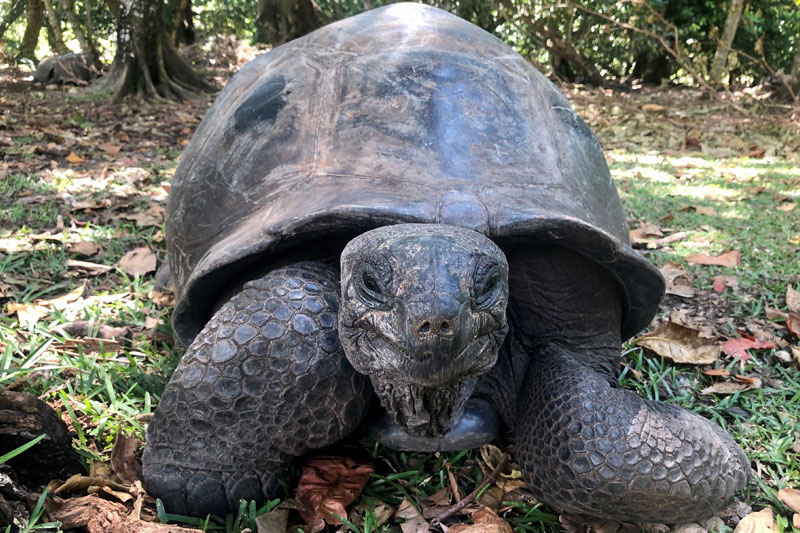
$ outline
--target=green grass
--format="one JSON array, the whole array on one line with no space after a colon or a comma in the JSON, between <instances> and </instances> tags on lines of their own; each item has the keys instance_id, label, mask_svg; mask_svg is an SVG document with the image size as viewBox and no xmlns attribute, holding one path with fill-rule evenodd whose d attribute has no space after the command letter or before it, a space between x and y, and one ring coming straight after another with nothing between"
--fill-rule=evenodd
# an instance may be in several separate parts
<instances>
[{"instance_id":1,"label":"green grass","mask_svg":"<svg viewBox=\"0 0 800 533\"><path fill-rule=\"evenodd\" d=\"M782 307L788 279L800 280L800 262L797 257L798 243L791 240L800 236L800 205L790 212L778 210L782 198L787 203L800 201L800 168L780 161L766 161L743 158L716 160L706 157L669 157L613 152L611 168L619 187L623 203L635 219L690 233L689 237L673 246L673 250L650 255L659 265L671 260L682 262L686 255L694 253L717 254L730 250L741 250L741 265L737 268L711 267L691 267L692 273L696 275L695 287L703 289L711 289L711 276L721 273L738 275L741 291L758 294L760 300L771 307ZM716 215L696 214L689 206L702 206L714 208ZM664 222L665 217L674 217Z\"/></svg>"},{"instance_id":2,"label":"green grass","mask_svg":"<svg viewBox=\"0 0 800 533\"><path fill-rule=\"evenodd\" d=\"M51 201L44 203L31 203L23 204L17 200L26 196L51 194L57 192L57 188L33 177L25 174L16 173L11 174L0 180L0 228L17 228L25 226L40 227L48 227L55 226L58 213L56 205Z\"/></svg>"}]
</instances>

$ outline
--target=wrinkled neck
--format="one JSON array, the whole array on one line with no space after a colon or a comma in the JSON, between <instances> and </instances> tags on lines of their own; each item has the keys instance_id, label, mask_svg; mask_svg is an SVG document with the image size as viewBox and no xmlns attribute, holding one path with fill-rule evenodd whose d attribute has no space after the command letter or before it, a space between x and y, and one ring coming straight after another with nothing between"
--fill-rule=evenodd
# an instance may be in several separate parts
<instances>
[{"instance_id":1,"label":"wrinkled neck","mask_svg":"<svg viewBox=\"0 0 800 533\"><path fill-rule=\"evenodd\" d=\"M606 374L616 375L621 342L620 335L622 308L618 287L611 275L599 265L579 254L557 246L524 246L509 252L509 290L511 297L508 308L508 315L512 337L532 354L548 346L558 346Z\"/></svg>"}]
</instances>

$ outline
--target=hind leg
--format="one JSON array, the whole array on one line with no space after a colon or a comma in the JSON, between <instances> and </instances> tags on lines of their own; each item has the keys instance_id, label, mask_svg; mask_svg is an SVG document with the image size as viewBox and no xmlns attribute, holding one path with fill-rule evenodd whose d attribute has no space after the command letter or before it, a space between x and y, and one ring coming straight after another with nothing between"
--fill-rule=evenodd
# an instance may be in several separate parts
<instances>
[{"instance_id":1,"label":"hind leg","mask_svg":"<svg viewBox=\"0 0 800 533\"><path fill-rule=\"evenodd\" d=\"M167 511L189 515L224 514L237 506L239 499L262 501L276 494L279 471L290 463L291 457L336 442L357 427L365 414L371 390L367 379L352 368L340 345L336 328L339 297L338 273L324 264L303 263L279 269L248 283L215 314L187 350L170 381L147 431L147 445L143 458L143 475L148 492L164 501Z\"/></svg>"}]
</instances>

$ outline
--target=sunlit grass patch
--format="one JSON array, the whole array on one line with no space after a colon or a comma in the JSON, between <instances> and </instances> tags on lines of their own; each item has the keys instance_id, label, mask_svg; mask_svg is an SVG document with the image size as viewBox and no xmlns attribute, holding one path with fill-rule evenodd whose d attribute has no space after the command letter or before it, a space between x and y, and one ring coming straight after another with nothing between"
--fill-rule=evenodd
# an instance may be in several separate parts
<instances>
[{"instance_id":1,"label":"sunlit grass patch","mask_svg":"<svg viewBox=\"0 0 800 533\"><path fill-rule=\"evenodd\" d=\"M687 255L696 253L717 254L730 250L741 250L742 258L739 268L703 267L690 267L701 286L710 287L710 276L720 272L735 274L740 278L740 289L763 297L766 305L781 308L787 283L800 278L800 263L797 259L797 244L790 239L800 231L800 206L786 212L779 208L799 185L800 169L782 162L744 158L721 161L703 157L638 155L625 152L615 152L611 158L611 170L619 186L621 198L631 217L631 222L645 221L678 231L689 231L689 237L650 257L660 263L671 260L683 261ZM696 213L696 206L712 208L713 214Z\"/></svg>"}]
</instances>

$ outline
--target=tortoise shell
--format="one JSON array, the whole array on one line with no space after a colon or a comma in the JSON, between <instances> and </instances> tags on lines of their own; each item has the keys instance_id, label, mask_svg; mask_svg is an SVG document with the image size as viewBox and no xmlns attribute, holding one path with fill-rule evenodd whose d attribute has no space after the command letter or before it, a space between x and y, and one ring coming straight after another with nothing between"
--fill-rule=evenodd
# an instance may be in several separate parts
<instances>
[{"instance_id":1,"label":"tortoise shell","mask_svg":"<svg viewBox=\"0 0 800 533\"><path fill-rule=\"evenodd\" d=\"M631 248L624 212L598 141L553 84L502 41L464 20L435 8L418 4L394 4L340 21L276 48L247 64L230 80L198 128L175 173L167 209L166 227L170 265L177 294L173 328L187 345L208 320L220 292L253 266L280 262L282 255L305 246L309 255L324 242L355 235L377 226L406 222L451 224L480 231L503 246L540 242L557 243L585 255L607 268L621 286L624 311L622 334L625 339L646 326L654 314L665 286L657 269Z\"/></svg>"}]
</instances>

